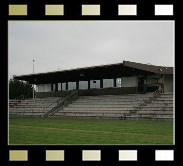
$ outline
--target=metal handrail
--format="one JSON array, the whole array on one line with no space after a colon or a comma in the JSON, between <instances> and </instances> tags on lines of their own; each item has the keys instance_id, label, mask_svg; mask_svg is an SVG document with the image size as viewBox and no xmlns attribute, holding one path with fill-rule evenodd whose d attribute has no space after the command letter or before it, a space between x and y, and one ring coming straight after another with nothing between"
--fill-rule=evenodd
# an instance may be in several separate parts
<instances>
[{"instance_id":1,"label":"metal handrail","mask_svg":"<svg viewBox=\"0 0 183 166\"><path fill-rule=\"evenodd\" d=\"M55 105L55 101L50 104L46 106L42 107L42 109L45 113L45 109L53 105L54 103ZM58 104L59 98L57 101L57 106Z\"/></svg>"},{"instance_id":2,"label":"metal handrail","mask_svg":"<svg viewBox=\"0 0 183 166\"><path fill-rule=\"evenodd\" d=\"M162 87L160 87L155 91L151 93L154 94L158 92L158 93L162 92L163 88L162 90Z\"/></svg>"},{"instance_id":3,"label":"metal handrail","mask_svg":"<svg viewBox=\"0 0 183 166\"><path fill-rule=\"evenodd\" d=\"M49 105L41 108L43 108L43 112L47 107L49 107L54 104L55 104L55 101L53 102ZM57 107L60 103L60 99L58 99L57 102ZM70 94L71 93L67 94L70 95Z\"/></svg>"},{"instance_id":4,"label":"metal handrail","mask_svg":"<svg viewBox=\"0 0 183 166\"><path fill-rule=\"evenodd\" d=\"M135 106L134 108L136 111L137 119L138 121L139 115L139 109L141 105L142 104L146 103L150 101L155 100L156 97L159 96L163 89L164 88L160 87L158 89L153 92L152 93L152 97L147 97L149 98L145 101L144 99L144 103L141 103L137 105L139 106ZM137 101L137 96L135 98Z\"/></svg>"},{"instance_id":5,"label":"metal handrail","mask_svg":"<svg viewBox=\"0 0 183 166\"><path fill-rule=\"evenodd\" d=\"M160 86L157 90L152 93L154 98L155 98L161 94L163 90L162 86L161 88Z\"/></svg>"},{"instance_id":6,"label":"metal handrail","mask_svg":"<svg viewBox=\"0 0 183 166\"><path fill-rule=\"evenodd\" d=\"M57 106L52 109L44 114L43 117L49 116L48 115L53 113L54 111L54 114L56 109L57 111L57 107L58 108L65 105L69 104L69 100L70 101L77 95L78 97L78 91L75 91L70 93L63 99L65 100L58 100L57 105Z\"/></svg>"}]
</instances>

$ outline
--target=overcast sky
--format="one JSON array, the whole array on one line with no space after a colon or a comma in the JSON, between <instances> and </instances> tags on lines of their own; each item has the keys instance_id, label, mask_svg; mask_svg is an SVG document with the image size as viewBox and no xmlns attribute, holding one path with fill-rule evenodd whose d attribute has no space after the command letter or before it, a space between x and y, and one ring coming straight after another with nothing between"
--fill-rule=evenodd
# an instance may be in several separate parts
<instances>
[{"instance_id":1,"label":"overcast sky","mask_svg":"<svg viewBox=\"0 0 183 166\"><path fill-rule=\"evenodd\" d=\"M119 63L125 60L143 63L150 63L155 65L174 66L174 22L170 21L10 21L9 26L9 78L14 75L31 74L33 71L33 58L35 61L35 73L45 72L59 70L105 64Z\"/></svg>"}]
</instances>

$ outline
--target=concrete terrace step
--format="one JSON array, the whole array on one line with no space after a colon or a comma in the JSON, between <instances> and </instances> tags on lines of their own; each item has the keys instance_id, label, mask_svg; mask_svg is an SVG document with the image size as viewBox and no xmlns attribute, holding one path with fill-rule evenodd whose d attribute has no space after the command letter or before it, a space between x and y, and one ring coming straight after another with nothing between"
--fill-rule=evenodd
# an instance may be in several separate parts
<instances>
[{"instance_id":1,"label":"concrete terrace step","mask_svg":"<svg viewBox=\"0 0 183 166\"><path fill-rule=\"evenodd\" d=\"M52 116L50 117L74 118L89 118L124 119L136 119L167 120L173 120L173 94L162 94L154 99L152 93L148 94L140 94L118 95L114 95L92 96L81 96L66 107L61 110L61 109ZM57 100L60 98L50 98L52 99L44 98L46 99L25 100L20 103L10 103L10 109L9 113L12 117L16 114L21 115L19 116L34 117L41 116L51 108L57 105ZM52 106L49 107L49 104L55 102ZM45 108L43 111L43 107Z\"/></svg>"},{"instance_id":2,"label":"concrete terrace step","mask_svg":"<svg viewBox=\"0 0 183 166\"><path fill-rule=\"evenodd\" d=\"M95 104L100 105L101 104L102 105L107 104L108 105L113 104L122 105L126 105L137 104L144 103L142 102L105 102L100 101L96 102L73 102L72 104L78 105L82 105L93 104L91 105Z\"/></svg>"},{"instance_id":3,"label":"concrete terrace step","mask_svg":"<svg viewBox=\"0 0 183 166\"><path fill-rule=\"evenodd\" d=\"M41 111L33 111L35 112L29 111L17 111L15 112L9 112L10 116L12 114L16 114L14 113L19 114L28 114L26 113L33 114L39 114L37 113L42 114L46 113L45 112Z\"/></svg>"},{"instance_id":4,"label":"concrete terrace step","mask_svg":"<svg viewBox=\"0 0 183 166\"><path fill-rule=\"evenodd\" d=\"M158 116L148 115L144 115L138 116L140 115L136 116L135 115L133 116L126 116L126 118L133 118L131 117L136 118L147 118L160 119L164 119L168 118L169 119L173 119L173 116L171 115L165 115L161 116L163 115Z\"/></svg>"},{"instance_id":5,"label":"concrete terrace step","mask_svg":"<svg viewBox=\"0 0 183 166\"><path fill-rule=\"evenodd\" d=\"M103 113L99 114L91 113L86 114L85 112L85 114L79 113L74 113L76 114L72 113L67 113L64 115L59 115L62 116L68 116L66 117L72 116L79 117L77 116L89 117L87 116L91 117L89 116L102 117L108 117L106 116L117 117L115 118L120 117L125 117L123 118L127 117L131 117L135 118L133 117L139 118L143 118L141 117L146 118L144 117L148 118L146 117L151 118L173 118L173 115L144 115L146 114L140 115L134 115L118 114L101 114ZM58 115L53 115L56 116Z\"/></svg>"},{"instance_id":6,"label":"concrete terrace step","mask_svg":"<svg viewBox=\"0 0 183 166\"><path fill-rule=\"evenodd\" d=\"M135 110L131 108L126 107L128 108L109 108L111 107L107 108L109 107L103 108L69 108L68 107L64 108L65 111L68 110L66 111L71 110L75 111L76 109L76 111L79 110L83 111L92 110L100 111L101 110L108 111L108 110L112 111L119 110Z\"/></svg>"},{"instance_id":7,"label":"concrete terrace step","mask_svg":"<svg viewBox=\"0 0 183 166\"><path fill-rule=\"evenodd\" d=\"M149 103L151 104L141 104L140 107L166 107L164 108L168 107L173 108L173 104L161 103L153 103L155 104Z\"/></svg>"},{"instance_id":8,"label":"concrete terrace step","mask_svg":"<svg viewBox=\"0 0 183 166\"><path fill-rule=\"evenodd\" d=\"M57 101L23 101L20 103L24 104L22 103L27 104L36 104L34 103L40 104L49 103L53 103Z\"/></svg>"},{"instance_id":9,"label":"concrete terrace step","mask_svg":"<svg viewBox=\"0 0 183 166\"><path fill-rule=\"evenodd\" d=\"M96 101L97 100L119 100L123 101L124 99L124 101L137 100L143 100L149 98L147 97L136 97L122 98L117 98L113 97L112 99L112 97L108 98L103 97L105 98L82 98L80 96L78 100L82 100L80 101L84 100L88 101L92 100ZM165 99L167 99L166 97Z\"/></svg>"},{"instance_id":10,"label":"concrete terrace step","mask_svg":"<svg viewBox=\"0 0 183 166\"><path fill-rule=\"evenodd\" d=\"M68 108L128 108L126 107L131 108L133 108L135 106L139 106L136 104L134 105L130 104L132 105L117 104L112 104L114 105L110 104L104 104L106 105L100 104L94 104L96 105L90 104L70 104L69 103Z\"/></svg>"},{"instance_id":11,"label":"concrete terrace step","mask_svg":"<svg viewBox=\"0 0 183 166\"><path fill-rule=\"evenodd\" d=\"M44 98L28 99L19 101L11 100L9 102L9 115L11 116L15 116L36 117L40 117L44 115L45 113L49 111L56 106L57 106L57 101L63 98L57 97L53 97L51 98Z\"/></svg>"},{"instance_id":12,"label":"concrete terrace step","mask_svg":"<svg viewBox=\"0 0 183 166\"><path fill-rule=\"evenodd\" d=\"M137 94L133 95L116 95L94 96L84 96L80 97L75 101L62 110L61 110L53 115L53 117L63 117L67 118L71 117L78 118L97 118L128 119L141 119L168 120L172 120L173 116L173 99L172 94L166 94L162 96L162 95L156 98L152 98L152 94Z\"/></svg>"},{"instance_id":13,"label":"concrete terrace step","mask_svg":"<svg viewBox=\"0 0 183 166\"><path fill-rule=\"evenodd\" d=\"M160 97L169 98L167 97L172 98L173 98L174 95L166 94L168 95L162 94L158 96L158 97L162 98Z\"/></svg>"},{"instance_id":14,"label":"concrete terrace step","mask_svg":"<svg viewBox=\"0 0 183 166\"><path fill-rule=\"evenodd\" d=\"M171 111L132 111L134 110L130 111L127 110L123 111L113 111L115 110L111 111L104 111L102 110L98 111L94 110L90 111L83 111L85 112L78 110L79 111L75 111L69 110L71 111L61 111L54 114L56 115L66 113L84 113L82 114L87 113L87 114L89 113L93 113L98 114L96 113L102 114L100 113L105 114L105 113L108 114L112 114L110 113L115 114L125 114L123 113L132 114L140 114L138 115L142 114L146 114L157 115L162 114L167 115L171 115L174 113Z\"/></svg>"},{"instance_id":15,"label":"concrete terrace step","mask_svg":"<svg viewBox=\"0 0 183 166\"><path fill-rule=\"evenodd\" d=\"M94 98L91 97L87 98L79 97L78 101L79 100L88 100L86 101L91 100L95 100L93 101L100 100L128 100L126 101L131 100L143 100L149 98L147 97L127 97L129 98L125 97L92 97Z\"/></svg>"},{"instance_id":16,"label":"concrete terrace step","mask_svg":"<svg viewBox=\"0 0 183 166\"><path fill-rule=\"evenodd\" d=\"M146 111L153 110L161 110L159 111L163 110L168 111L168 110L173 111L173 107L155 107L157 106L149 107L144 107L146 106L137 107L139 106L135 107L116 107L118 106L112 107L113 106L109 107L104 106L100 107L94 107L96 106L90 107L73 107L72 106L64 108L64 110L81 110L85 111L90 110L107 110L105 111L110 110L148 110Z\"/></svg>"},{"instance_id":17,"label":"concrete terrace step","mask_svg":"<svg viewBox=\"0 0 183 166\"><path fill-rule=\"evenodd\" d=\"M10 108L9 111L19 111L17 110L22 111L26 111L30 110L37 111L37 110L46 111L50 110L50 108L43 108L45 109L41 108L33 108L35 109L31 108Z\"/></svg>"},{"instance_id":18,"label":"concrete terrace step","mask_svg":"<svg viewBox=\"0 0 183 166\"><path fill-rule=\"evenodd\" d=\"M49 103L47 104L34 104L36 105L32 104L31 105L27 104L22 104L11 106L15 108L22 107L20 108L29 107L33 107L31 108L37 107L41 107L39 108L46 107L53 107L57 105L56 103L55 103L51 105Z\"/></svg>"},{"instance_id":19,"label":"concrete terrace step","mask_svg":"<svg viewBox=\"0 0 183 166\"><path fill-rule=\"evenodd\" d=\"M53 104L55 105L20 105L9 107L12 108L43 108L50 107L48 108L56 106L58 104Z\"/></svg>"},{"instance_id":20,"label":"concrete terrace step","mask_svg":"<svg viewBox=\"0 0 183 166\"><path fill-rule=\"evenodd\" d=\"M15 117L42 117L43 114L10 114L10 116Z\"/></svg>"},{"instance_id":21,"label":"concrete terrace step","mask_svg":"<svg viewBox=\"0 0 183 166\"><path fill-rule=\"evenodd\" d=\"M157 98L154 100L163 101L173 101L173 99L171 98Z\"/></svg>"},{"instance_id":22,"label":"concrete terrace step","mask_svg":"<svg viewBox=\"0 0 183 166\"><path fill-rule=\"evenodd\" d=\"M107 105L112 104L125 104L123 105L127 104L125 105L135 104L144 103L142 102L138 102L130 101L126 102L120 101L95 101L97 102L89 101L84 101L80 102L78 101L74 101L73 104L99 104L97 105L104 104L109 104Z\"/></svg>"},{"instance_id":23,"label":"concrete terrace step","mask_svg":"<svg viewBox=\"0 0 183 166\"><path fill-rule=\"evenodd\" d=\"M145 99L149 97L152 97L150 96L136 97L111 97L113 96L109 97L104 97L106 96L102 97L86 97L86 98L82 96L83 97L79 97L79 99L84 100L100 100L98 99L108 100L112 99L117 100L133 100L138 99L136 100L141 99Z\"/></svg>"},{"instance_id":24,"label":"concrete terrace step","mask_svg":"<svg viewBox=\"0 0 183 166\"><path fill-rule=\"evenodd\" d=\"M116 114L111 115L107 114L109 115L104 115L103 117L103 114L99 115L91 114L87 116L84 114L79 114L75 115L73 114L69 114L71 115L63 116L65 115L55 116L55 115L51 117L57 117L72 118L92 118L99 119L97 118L102 119L117 119L132 120L172 120L173 118L173 116L158 116L144 115L140 117L138 116L132 115L134 116L118 115L114 115Z\"/></svg>"},{"instance_id":25,"label":"concrete terrace step","mask_svg":"<svg viewBox=\"0 0 183 166\"><path fill-rule=\"evenodd\" d=\"M121 100L96 100L98 101L90 100L84 100L80 101L82 100L78 100L73 102L74 103L122 103L126 104L131 103L140 103L144 101L145 100L139 100L137 101L131 100L132 101L128 100L129 101Z\"/></svg>"},{"instance_id":26,"label":"concrete terrace step","mask_svg":"<svg viewBox=\"0 0 183 166\"><path fill-rule=\"evenodd\" d=\"M114 108L116 109L109 108L93 109L89 108L83 109L79 108L75 109L77 108L73 109L65 108L62 110L70 112L71 111L79 111L83 112L92 111L99 111L97 112L103 111L107 111L105 112L112 111L147 111L145 112L152 111L158 113L159 111L163 111L165 112L172 111L173 113L173 109L157 108L159 109L155 108L143 109L138 109L140 110L136 109L124 108Z\"/></svg>"}]
</instances>

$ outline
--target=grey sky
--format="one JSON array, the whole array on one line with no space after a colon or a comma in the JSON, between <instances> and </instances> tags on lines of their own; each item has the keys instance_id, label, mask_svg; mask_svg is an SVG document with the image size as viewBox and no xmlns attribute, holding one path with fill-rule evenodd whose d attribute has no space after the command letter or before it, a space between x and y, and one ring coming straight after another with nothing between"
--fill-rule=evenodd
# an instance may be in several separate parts
<instances>
[{"instance_id":1,"label":"grey sky","mask_svg":"<svg viewBox=\"0 0 183 166\"><path fill-rule=\"evenodd\" d=\"M124 60L145 63L150 63L155 65L174 66L174 21L11 21L9 24L9 77L16 75L29 74L33 72L32 61L35 58L35 72L37 73L74 68L81 67L122 62Z\"/></svg>"}]
</instances>

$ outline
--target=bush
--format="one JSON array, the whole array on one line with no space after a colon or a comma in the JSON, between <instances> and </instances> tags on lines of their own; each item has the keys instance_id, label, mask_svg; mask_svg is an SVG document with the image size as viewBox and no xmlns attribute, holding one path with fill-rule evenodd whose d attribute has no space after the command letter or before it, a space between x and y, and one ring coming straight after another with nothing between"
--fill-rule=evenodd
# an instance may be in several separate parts
<instances>
[{"instance_id":1,"label":"bush","mask_svg":"<svg viewBox=\"0 0 183 166\"><path fill-rule=\"evenodd\" d=\"M10 79L9 84L9 99L14 99L21 96L22 94L24 97L25 98L32 98L33 96L33 88L31 84L29 84L26 82L13 79Z\"/></svg>"}]
</instances>

